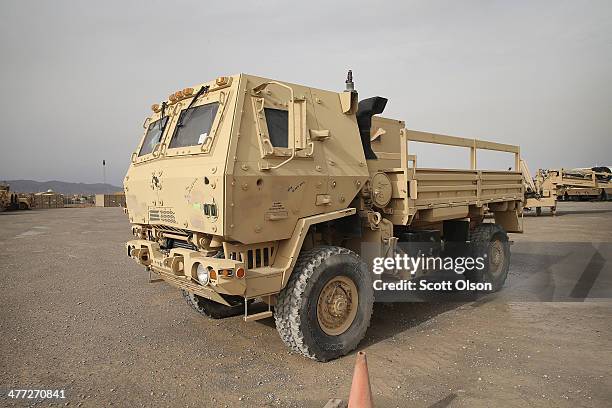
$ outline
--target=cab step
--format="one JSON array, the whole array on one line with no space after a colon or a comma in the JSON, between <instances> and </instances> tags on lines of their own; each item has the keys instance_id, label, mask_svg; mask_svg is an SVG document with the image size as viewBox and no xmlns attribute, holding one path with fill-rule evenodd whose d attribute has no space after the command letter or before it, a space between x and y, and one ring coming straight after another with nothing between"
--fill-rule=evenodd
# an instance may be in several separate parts
<instances>
[{"instance_id":1,"label":"cab step","mask_svg":"<svg viewBox=\"0 0 612 408\"><path fill-rule=\"evenodd\" d=\"M250 315L245 315L244 317L244 321L247 322L259 320L271 317L273 316L273 312L269 310L261 312Z\"/></svg>"},{"instance_id":2,"label":"cab step","mask_svg":"<svg viewBox=\"0 0 612 408\"><path fill-rule=\"evenodd\" d=\"M243 318L245 322L255 321L271 317L274 315L271 309L271 296L268 295L267 310L249 315L248 310L248 302L245 297L244 317Z\"/></svg>"}]
</instances>

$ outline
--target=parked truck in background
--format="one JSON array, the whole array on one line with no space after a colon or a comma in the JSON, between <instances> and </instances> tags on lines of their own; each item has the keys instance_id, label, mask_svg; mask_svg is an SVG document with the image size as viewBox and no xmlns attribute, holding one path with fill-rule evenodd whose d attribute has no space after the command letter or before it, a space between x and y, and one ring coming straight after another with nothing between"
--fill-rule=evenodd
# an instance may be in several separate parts
<instances>
[{"instance_id":1,"label":"parked truck in background","mask_svg":"<svg viewBox=\"0 0 612 408\"><path fill-rule=\"evenodd\" d=\"M10 191L10 185L2 183L4 184L0 184L0 211L9 210L28 210L32 209L33 203L31 194L21 193L15 193Z\"/></svg>"},{"instance_id":2,"label":"parked truck in background","mask_svg":"<svg viewBox=\"0 0 612 408\"><path fill-rule=\"evenodd\" d=\"M549 208L552 215L555 215L557 210L557 189L552 177L548 170L538 169L536 175L533 179L525 161L521 160L521 171L523 175L523 181L525 194L525 198L523 204L523 209L529 211L534 210L537 216L542 215L542 208Z\"/></svg>"},{"instance_id":3,"label":"parked truck in background","mask_svg":"<svg viewBox=\"0 0 612 408\"><path fill-rule=\"evenodd\" d=\"M507 232L520 232L519 216L524 198L518 146L406 130L404 121L380 117L388 100L378 97L359 101L349 72L344 92L335 92L243 74L227 76L173 93L168 99L152 106L152 114L144 121L144 135L132 157L124 182L127 211L135 238L126 243L127 255L163 280L179 288L190 306L213 319L243 313L246 321L274 316L279 335L290 349L323 362L343 355L357 347L370 323L374 297L371 269L373 256L394 256L398 243L423 234L434 240L476 242L488 261L485 269L470 278L490 283L495 291L502 287L507 275L510 255ZM408 153L409 141L467 147L472 159L471 169L461 170L417 167L417 157ZM515 155L516 165L513 171L478 170L476 159L478 149L501 150ZM257 298L268 304L267 310L252 314L248 304ZM483 223L485 212L493 213L495 223Z\"/></svg>"},{"instance_id":4,"label":"parked truck in background","mask_svg":"<svg viewBox=\"0 0 612 408\"><path fill-rule=\"evenodd\" d=\"M0 211L5 211L3 210L9 209L8 208L10 204L10 189L8 185L3 183L0 183Z\"/></svg>"},{"instance_id":5,"label":"parked truck in background","mask_svg":"<svg viewBox=\"0 0 612 408\"><path fill-rule=\"evenodd\" d=\"M521 159L521 170L523 177L525 192L524 209L529 210L535 209L536 215L542 214L542 208L550 208L552 215L556 214L557 200L563 201L578 200L595 200L608 201L612 196L612 171L609 167L597 166L590 168L564 169L539 169L533 179L525 162Z\"/></svg>"},{"instance_id":6,"label":"parked truck in background","mask_svg":"<svg viewBox=\"0 0 612 408\"><path fill-rule=\"evenodd\" d=\"M551 183L557 187L557 194L560 199L565 201L570 200L595 200L608 201L612 196L612 172L610 168L602 166L598 166L590 168L560 169L558 170L547 170Z\"/></svg>"}]
</instances>

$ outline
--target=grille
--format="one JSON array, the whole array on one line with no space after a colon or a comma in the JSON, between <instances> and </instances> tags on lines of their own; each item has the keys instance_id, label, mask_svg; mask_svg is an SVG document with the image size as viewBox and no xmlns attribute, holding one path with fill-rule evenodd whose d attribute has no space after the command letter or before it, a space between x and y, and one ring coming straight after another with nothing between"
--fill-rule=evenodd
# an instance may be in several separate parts
<instances>
[{"instance_id":1,"label":"grille","mask_svg":"<svg viewBox=\"0 0 612 408\"><path fill-rule=\"evenodd\" d=\"M173 227L166 225L155 225L155 229L161 231L172 233L174 233L187 236L191 233L190 232L184 229Z\"/></svg>"},{"instance_id":2,"label":"grille","mask_svg":"<svg viewBox=\"0 0 612 408\"><path fill-rule=\"evenodd\" d=\"M261 246L263 247L258 247L244 251L238 250L232 251L230 250L228 259L237 260L241 261L245 263L247 268L250 269L261 267L269 266L272 262L273 257L274 253L274 246Z\"/></svg>"},{"instance_id":3,"label":"grille","mask_svg":"<svg viewBox=\"0 0 612 408\"><path fill-rule=\"evenodd\" d=\"M197 249L194 245L185 241L178 240L174 239L171 239L169 243L169 249L176 248L180 248L192 250L196 251Z\"/></svg>"},{"instance_id":4,"label":"grille","mask_svg":"<svg viewBox=\"0 0 612 408\"><path fill-rule=\"evenodd\" d=\"M149 209L149 218L150 222L163 222L176 224L175 214L174 210L167 208L158 208L156 209Z\"/></svg>"}]
</instances>

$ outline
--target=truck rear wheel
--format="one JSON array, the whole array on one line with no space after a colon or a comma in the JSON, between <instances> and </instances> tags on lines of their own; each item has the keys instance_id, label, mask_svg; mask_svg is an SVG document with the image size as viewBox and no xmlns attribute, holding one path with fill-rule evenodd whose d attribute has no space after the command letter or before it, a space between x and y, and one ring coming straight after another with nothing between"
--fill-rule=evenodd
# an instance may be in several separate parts
<instances>
[{"instance_id":1,"label":"truck rear wheel","mask_svg":"<svg viewBox=\"0 0 612 408\"><path fill-rule=\"evenodd\" d=\"M475 282L490 283L492 288L491 291L494 292L501 290L506 280L510 263L510 249L508 235L500 225L489 223L478 225L471 233L470 239L474 257L485 257L483 270L474 269L466 273L466 278Z\"/></svg>"},{"instance_id":2,"label":"truck rear wheel","mask_svg":"<svg viewBox=\"0 0 612 408\"><path fill-rule=\"evenodd\" d=\"M357 254L345 248L326 246L306 251L300 254L292 274L285 288L279 293L275 310L275 318L278 331L285 344L293 350L318 361L327 361L343 356L355 348L363 338L369 325L373 308L374 294L371 275Z\"/></svg>"},{"instance_id":3,"label":"truck rear wheel","mask_svg":"<svg viewBox=\"0 0 612 408\"><path fill-rule=\"evenodd\" d=\"M244 303L238 300L237 300L235 305L231 306L227 306L222 304L191 293L185 290L181 290L183 297L190 306L199 313L213 319L220 319L239 315L244 312Z\"/></svg>"}]
</instances>

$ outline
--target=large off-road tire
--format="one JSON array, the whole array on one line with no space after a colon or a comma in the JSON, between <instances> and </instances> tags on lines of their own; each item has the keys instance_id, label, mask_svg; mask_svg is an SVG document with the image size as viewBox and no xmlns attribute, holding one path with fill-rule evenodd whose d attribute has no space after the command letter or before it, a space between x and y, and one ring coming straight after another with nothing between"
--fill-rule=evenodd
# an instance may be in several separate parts
<instances>
[{"instance_id":1,"label":"large off-road tire","mask_svg":"<svg viewBox=\"0 0 612 408\"><path fill-rule=\"evenodd\" d=\"M510 246L508 237L506 231L499 224L485 223L476 227L470 234L470 244L474 258L480 257L484 257L484 268L480 270L474 269L465 274L466 278L472 281L491 284L491 291L494 292L501 290L507 278L510 262Z\"/></svg>"},{"instance_id":2,"label":"large off-road tire","mask_svg":"<svg viewBox=\"0 0 612 408\"><path fill-rule=\"evenodd\" d=\"M239 315L244 313L244 302L242 301L236 300L236 304L230 307L202 297L183 290L181 290L183 297L190 306L199 313L214 319L220 319Z\"/></svg>"},{"instance_id":3,"label":"large off-road tire","mask_svg":"<svg viewBox=\"0 0 612 408\"><path fill-rule=\"evenodd\" d=\"M358 255L347 249L339 247L326 246L312 249L301 253L286 287L279 293L275 309L275 318L277 329L283 342L293 350L307 357L320 361L327 361L343 356L355 348L363 338L370 323L374 300L372 277Z\"/></svg>"}]
</instances>

